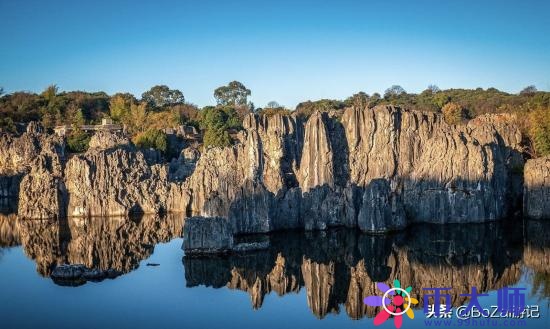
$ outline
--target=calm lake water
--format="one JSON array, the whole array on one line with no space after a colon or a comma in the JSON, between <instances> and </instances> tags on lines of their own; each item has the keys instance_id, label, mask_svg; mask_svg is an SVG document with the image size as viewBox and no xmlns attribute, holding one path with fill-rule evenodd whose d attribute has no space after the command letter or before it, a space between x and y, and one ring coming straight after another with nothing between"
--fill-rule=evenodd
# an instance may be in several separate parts
<instances>
[{"instance_id":1,"label":"calm lake water","mask_svg":"<svg viewBox=\"0 0 550 329\"><path fill-rule=\"evenodd\" d=\"M540 319L527 319L523 326L518 322L515 327L532 328L549 328L550 280L550 223L539 222L436 226L418 225L399 233L384 235L365 235L354 230L334 229L323 232L282 232L265 236L242 236L241 240L269 240L270 248L264 251L227 257L187 258L181 248L183 219L179 216L145 216L139 219L110 218L72 219L59 222L43 221L21 221L12 215L0 215L0 328L307 328L374 328L373 317L381 310L363 304L364 297L383 294L376 288L376 281L393 285L397 278L403 287L412 286L411 295L421 302L414 308L415 320L404 316L402 328L422 328L426 321L432 321L431 327L437 327L434 319L428 320L422 310L422 288L448 287L453 306L452 324L459 326L454 310L470 301L459 294L470 293L473 286L489 296L478 297L481 305L488 308L497 304L497 290L506 287L525 288L526 305L539 307ZM117 277L94 282L81 280L56 282L50 276L54 268L62 264L83 264L89 268L116 271ZM391 318L381 328L394 328ZM506 319L498 319L496 323L502 325Z\"/></svg>"}]
</instances>

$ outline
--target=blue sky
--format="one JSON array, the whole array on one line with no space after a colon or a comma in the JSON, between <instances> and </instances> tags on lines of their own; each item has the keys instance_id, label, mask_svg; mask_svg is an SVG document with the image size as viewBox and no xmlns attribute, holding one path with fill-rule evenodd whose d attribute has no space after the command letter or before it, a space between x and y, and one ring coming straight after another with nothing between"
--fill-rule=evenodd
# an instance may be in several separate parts
<instances>
[{"instance_id":1,"label":"blue sky","mask_svg":"<svg viewBox=\"0 0 550 329\"><path fill-rule=\"evenodd\" d=\"M550 90L550 1L470 1L414 0L372 1L102 1L46 1L0 0L0 85L8 92L19 90L40 91L53 82L63 90L105 91L109 93L128 91L138 96L155 84L166 84L183 92L187 101L203 106L214 103L212 93L215 88L232 80L239 80L252 90L252 101L259 107L272 100L291 107L304 100L326 98L342 99L358 91L382 92L392 84L401 84L408 92L420 92L433 82L441 88L463 87L467 88L492 87L515 93L526 85L534 84L541 90Z\"/></svg>"}]
</instances>

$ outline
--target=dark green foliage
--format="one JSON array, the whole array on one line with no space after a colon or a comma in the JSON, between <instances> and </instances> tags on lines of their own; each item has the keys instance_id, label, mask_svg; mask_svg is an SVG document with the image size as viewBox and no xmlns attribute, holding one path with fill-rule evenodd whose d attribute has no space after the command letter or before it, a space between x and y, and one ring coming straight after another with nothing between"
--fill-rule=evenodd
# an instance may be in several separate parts
<instances>
[{"instance_id":1,"label":"dark green foliage","mask_svg":"<svg viewBox=\"0 0 550 329\"><path fill-rule=\"evenodd\" d=\"M244 86L241 82L236 81L232 81L226 86L222 86L218 88L214 91L214 96L216 100L219 105L230 106L235 106L239 105L242 106L247 105L247 97L251 95L251 91Z\"/></svg>"},{"instance_id":2,"label":"dark green foliage","mask_svg":"<svg viewBox=\"0 0 550 329\"><path fill-rule=\"evenodd\" d=\"M142 93L142 101L148 103L151 107L156 108L161 108L167 106L173 106L179 104L183 104L185 100L182 92L176 89L171 89L165 85L158 85L153 87L149 91Z\"/></svg>"},{"instance_id":3,"label":"dark green foliage","mask_svg":"<svg viewBox=\"0 0 550 329\"><path fill-rule=\"evenodd\" d=\"M86 133L78 129L73 131L70 135L68 135L66 140L67 142L67 150L71 153L80 153L84 152L88 149L90 140L90 136Z\"/></svg>"},{"instance_id":4,"label":"dark green foliage","mask_svg":"<svg viewBox=\"0 0 550 329\"><path fill-rule=\"evenodd\" d=\"M206 129L204 135L203 139L204 147L206 148L210 146L217 147L225 147L231 145L231 139L228 132L222 128L216 127L214 128Z\"/></svg>"},{"instance_id":5,"label":"dark green foliage","mask_svg":"<svg viewBox=\"0 0 550 329\"><path fill-rule=\"evenodd\" d=\"M168 149L168 143L166 134L162 131L157 129L149 129L143 133L136 135L133 140L136 146L143 148L153 148L159 150L164 153L166 153Z\"/></svg>"},{"instance_id":6,"label":"dark green foliage","mask_svg":"<svg viewBox=\"0 0 550 329\"><path fill-rule=\"evenodd\" d=\"M361 91L351 96L344 101L345 105L348 106L352 106L358 108L362 108L360 109L367 107L369 104L369 95L364 92Z\"/></svg>"},{"instance_id":7,"label":"dark green foliage","mask_svg":"<svg viewBox=\"0 0 550 329\"><path fill-rule=\"evenodd\" d=\"M263 115L270 117L278 114L283 115L291 115L292 112L289 110L283 107L277 107L275 108L269 108L259 109L257 112L258 114Z\"/></svg>"},{"instance_id":8,"label":"dark green foliage","mask_svg":"<svg viewBox=\"0 0 550 329\"><path fill-rule=\"evenodd\" d=\"M538 107L529 113L527 121L528 133L531 139L532 144L534 149L534 155L539 156L543 156L550 155L550 107Z\"/></svg>"},{"instance_id":9,"label":"dark green foliage","mask_svg":"<svg viewBox=\"0 0 550 329\"><path fill-rule=\"evenodd\" d=\"M0 132L7 132L14 133L16 132L16 128L15 124L12 119L13 118L7 117L0 117Z\"/></svg>"},{"instance_id":10,"label":"dark green foliage","mask_svg":"<svg viewBox=\"0 0 550 329\"><path fill-rule=\"evenodd\" d=\"M231 139L228 132L229 129L242 129L242 121L235 109L233 107L225 106L221 106L213 107L209 106L202 109L201 111L200 128L205 131L203 141L205 147L212 146L226 146L231 144Z\"/></svg>"},{"instance_id":11,"label":"dark green foliage","mask_svg":"<svg viewBox=\"0 0 550 329\"><path fill-rule=\"evenodd\" d=\"M303 102L298 104L295 111L298 116L304 117L308 117L316 111L324 112L328 112L332 110L343 110L346 106L345 102L337 100L326 99L322 99L317 101L309 101Z\"/></svg>"},{"instance_id":12,"label":"dark green foliage","mask_svg":"<svg viewBox=\"0 0 550 329\"><path fill-rule=\"evenodd\" d=\"M385 90L384 97L384 98L389 99L396 97L398 97L401 95L406 94L406 92L401 86L397 85L394 85L389 88Z\"/></svg>"}]
</instances>

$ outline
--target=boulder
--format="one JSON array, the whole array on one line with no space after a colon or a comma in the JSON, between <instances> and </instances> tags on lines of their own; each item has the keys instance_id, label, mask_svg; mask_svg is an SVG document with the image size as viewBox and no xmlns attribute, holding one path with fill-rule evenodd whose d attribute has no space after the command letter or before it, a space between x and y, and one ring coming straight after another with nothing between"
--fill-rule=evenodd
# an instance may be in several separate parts
<instances>
[{"instance_id":1,"label":"boulder","mask_svg":"<svg viewBox=\"0 0 550 329\"><path fill-rule=\"evenodd\" d=\"M112 279L117 277L123 273L112 269L104 270L94 269L96 268L91 269L82 264L63 264L55 267L51 274L51 277L54 282L59 285L70 286L76 286L81 285L89 281L101 281L108 278Z\"/></svg>"},{"instance_id":2,"label":"boulder","mask_svg":"<svg viewBox=\"0 0 550 329\"><path fill-rule=\"evenodd\" d=\"M192 217L185 220L183 228L183 235L184 239L183 246L186 256L190 256L210 254L227 253L232 249L234 244L231 223L226 219L219 217Z\"/></svg>"},{"instance_id":3,"label":"boulder","mask_svg":"<svg viewBox=\"0 0 550 329\"><path fill-rule=\"evenodd\" d=\"M122 133L118 132L114 132L103 130L98 130L91 138L89 144L90 149L100 150L104 150L120 146L130 145L130 140Z\"/></svg>"}]
</instances>

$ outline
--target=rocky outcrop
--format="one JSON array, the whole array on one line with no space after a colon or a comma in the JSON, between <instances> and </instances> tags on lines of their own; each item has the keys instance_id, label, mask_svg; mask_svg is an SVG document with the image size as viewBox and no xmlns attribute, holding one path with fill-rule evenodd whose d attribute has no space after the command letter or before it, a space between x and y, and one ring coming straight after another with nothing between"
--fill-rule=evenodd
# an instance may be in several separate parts
<instances>
[{"instance_id":1,"label":"rocky outcrop","mask_svg":"<svg viewBox=\"0 0 550 329\"><path fill-rule=\"evenodd\" d=\"M25 133L18 137L7 134L0 135L0 198L5 197L12 198L17 197L18 212L21 217L28 218L46 218L64 216L64 204L63 167L65 155L63 139L57 136L44 134L41 126L36 123L30 123Z\"/></svg>"},{"instance_id":2,"label":"rocky outcrop","mask_svg":"<svg viewBox=\"0 0 550 329\"><path fill-rule=\"evenodd\" d=\"M182 248L185 252L186 256L201 256L215 254L240 253L245 253L254 252L267 249L269 246L269 241L257 241L234 243L233 229L231 224L228 219L219 217L192 217L185 220L183 231L184 239Z\"/></svg>"},{"instance_id":3,"label":"rocky outcrop","mask_svg":"<svg viewBox=\"0 0 550 329\"><path fill-rule=\"evenodd\" d=\"M186 219L183 229L184 240L183 248L187 256L229 252L233 247L233 234L231 226L227 219L216 217L205 218L199 217L193 217Z\"/></svg>"},{"instance_id":4,"label":"rocky outcrop","mask_svg":"<svg viewBox=\"0 0 550 329\"><path fill-rule=\"evenodd\" d=\"M537 219L550 219L550 157L543 157L545 158L532 159L527 161L524 168L524 191L523 212L526 217Z\"/></svg>"},{"instance_id":5,"label":"rocky outcrop","mask_svg":"<svg viewBox=\"0 0 550 329\"><path fill-rule=\"evenodd\" d=\"M36 123L30 123L26 132L20 136L16 136L9 134L0 134L0 176L7 176L17 174L24 174L30 171L33 167L41 155L51 166L53 173L57 175L61 174L63 161L65 156L64 142L61 137L54 135L44 134L40 125Z\"/></svg>"},{"instance_id":6,"label":"rocky outcrop","mask_svg":"<svg viewBox=\"0 0 550 329\"><path fill-rule=\"evenodd\" d=\"M200 155L193 149L187 149L169 164L158 164L159 152L139 151L123 136L101 131L92 138L90 150L83 154L75 155L63 166L62 160L31 150L23 153L27 158L40 159L45 164L28 167L24 181L25 191L21 191L20 213L26 216L42 218L53 214L73 216L114 216L138 212L153 213L168 211L184 212L189 216L220 217L228 219L233 233L258 233L290 228L323 229L334 226L359 227L363 231L381 232L403 228L413 222L452 223L479 222L500 219L510 215L520 203L522 158L520 154L521 133L504 115L489 115L478 117L464 125L454 126L447 124L439 114L410 111L390 106L371 108L347 108L342 116L316 112L305 123L299 117L277 114L269 117L249 114L245 119L236 144L225 148L210 148ZM25 138L39 138L29 132Z\"/></svg>"},{"instance_id":7,"label":"rocky outcrop","mask_svg":"<svg viewBox=\"0 0 550 329\"><path fill-rule=\"evenodd\" d=\"M56 284L64 286L78 286L90 281L101 281L107 278L116 278L123 273L110 269L106 270L90 269L81 264L63 264L55 268L50 275L52 279Z\"/></svg>"},{"instance_id":8,"label":"rocky outcrop","mask_svg":"<svg viewBox=\"0 0 550 329\"><path fill-rule=\"evenodd\" d=\"M328 227L343 225L378 232L402 228L411 222L459 223L495 220L509 216L518 205L521 194L521 178L517 169L522 167L523 161L520 152L521 133L502 115L483 116L470 121L467 125L455 126L448 125L439 114L404 110L389 106L380 106L373 109L347 108L341 118L315 112L304 125L297 117L276 115L270 118L251 114L245 119L244 130L237 145L225 149L214 148L206 151L198 162L195 171L184 184L189 193L188 213L205 216L220 216L230 219L235 233L265 232L283 228L324 229Z\"/></svg>"},{"instance_id":9,"label":"rocky outcrop","mask_svg":"<svg viewBox=\"0 0 550 329\"><path fill-rule=\"evenodd\" d=\"M66 205L66 190L63 180L52 166L44 156L40 156L29 173L22 179L18 203L18 215L23 218L32 219L43 219L63 217L67 214L65 213Z\"/></svg>"},{"instance_id":10,"label":"rocky outcrop","mask_svg":"<svg viewBox=\"0 0 550 329\"><path fill-rule=\"evenodd\" d=\"M130 145L130 141L125 135L121 133L102 130L99 130L90 138L89 149L101 150L105 150L113 148L120 146L126 146Z\"/></svg>"},{"instance_id":11,"label":"rocky outcrop","mask_svg":"<svg viewBox=\"0 0 550 329\"><path fill-rule=\"evenodd\" d=\"M157 213L163 211L183 211L181 202L182 192L178 185L169 182L167 166L160 164L152 164L147 161L143 153L130 146L119 147L104 150L90 149L84 154L74 156L67 162L65 172L65 183L68 195L68 216L109 216L126 215L132 213Z\"/></svg>"},{"instance_id":12,"label":"rocky outcrop","mask_svg":"<svg viewBox=\"0 0 550 329\"><path fill-rule=\"evenodd\" d=\"M407 224L401 196L396 193L392 192L390 185L387 180L381 179L373 179L363 191L361 202L361 206L358 212L357 219L357 225L363 231L369 231L371 232L396 230L404 228Z\"/></svg>"}]
</instances>

